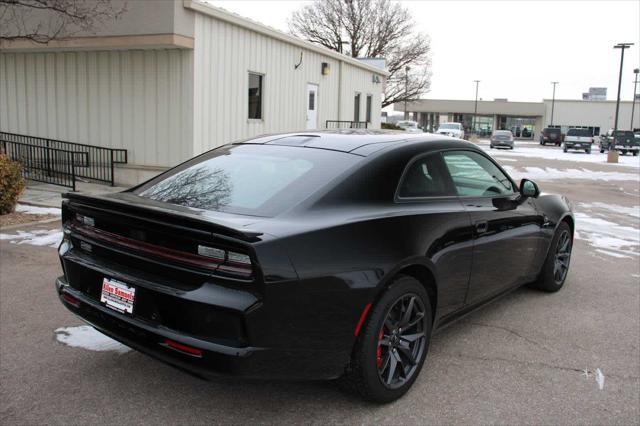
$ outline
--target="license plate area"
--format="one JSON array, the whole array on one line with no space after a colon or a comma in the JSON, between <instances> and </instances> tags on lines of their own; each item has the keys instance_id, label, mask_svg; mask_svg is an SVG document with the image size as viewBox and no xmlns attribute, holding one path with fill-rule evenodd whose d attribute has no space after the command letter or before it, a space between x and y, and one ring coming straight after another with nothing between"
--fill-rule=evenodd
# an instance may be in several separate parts
<instances>
[{"instance_id":1,"label":"license plate area","mask_svg":"<svg viewBox=\"0 0 640 426\"><path fill-rule=\"evenodd\" d=\"M107 307L115 310L121 313L128 314L132 314L135 300L135 288L123 282L112 279L104 278L102 284L100 302Z\"/></svg>"}]
</instances>

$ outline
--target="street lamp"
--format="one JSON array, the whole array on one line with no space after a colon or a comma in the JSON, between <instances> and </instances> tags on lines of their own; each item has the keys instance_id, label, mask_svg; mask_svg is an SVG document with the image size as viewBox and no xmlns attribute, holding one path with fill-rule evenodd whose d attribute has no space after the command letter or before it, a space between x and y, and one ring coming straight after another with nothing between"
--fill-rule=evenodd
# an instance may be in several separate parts
<instances>
[{"instance_id":1,"label":"street lamp","mask_svg":"<svg viewBox=\"0 0 640 426\"><path fill-rule=\"evenodd\" d=\"M410 70L410 66L406 66L405 69L405 89L404 110L404 120L408 120L407 102L408 94L408 74Z\"/></svg>"},{"instance_id":2,"label":"street lamp","mask_svg":"<svg viewBox=\"0 0 640 426\"><path fill-rule=\"evenodd\" d=\"M620 96L622 76L624 56L624 51L635 43L619 43L613 47L621 49L621 53L620 66L618 87L617 96L616 107L616 111L614 120L614 124L613 143L615 144L618 127L618 118L619 112Z\"/></svg>"},{"instance_id":3,"label":"street lamp","mask_svg":"<svg viewBox=\"0 0 640 426\"><path fill-rule=\"evenodd\" d=\"M636 95L638 79L638 74L640 73L640 69L636 67L633 71L635 75L634 84L634 88L632 100L631 124L630 129L630 130L634 130L633 122L634 118L634 112L636 100Z\"/></svg>"},{"instance_id":4,"label":"street lamp","mask_svg":"<svg viewBox=\"0 0 640 426\"><path fill-rule=\"evenodd\" d=\"M473 134L476 134L476 130L475 125L477 113L478 92L478 88L480 80L473 80L476 84L475 98L474 115L472 121L472 130Z\"/></svg>"},{"instance_id":5,"label":"street lamp","mask_svg":"<svg viewBox=\"0 0 640 426\"><path fill-rule=\"evenodd\" d=\"M557 81L554 81L550 83L553 84L552 106L551 116L551 120L550 125L552 128L553 124L554 111L555 97L556 85L559 84Z\"/></svg>"}]
</instances>

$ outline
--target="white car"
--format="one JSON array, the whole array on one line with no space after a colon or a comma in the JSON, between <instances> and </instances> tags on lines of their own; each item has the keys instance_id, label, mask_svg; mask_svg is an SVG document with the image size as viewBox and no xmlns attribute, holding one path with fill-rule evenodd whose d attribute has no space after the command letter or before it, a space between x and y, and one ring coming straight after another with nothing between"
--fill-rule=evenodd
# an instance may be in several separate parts
<instances>
[{"instance_id":1,"label":"white car","mask_svg":"<svg viewBox=\"0 0 640 426\"><path fill-rule=\"evenodd\" d=\"M405 131L411 133L421 133L424 131L418 127L418 123L414 121L406 120L402 121L398 121L396 125Z\"/></svg>"},{"instance_id":2,"label":"white car","mask_svg":"<svg viewBox=\"0 0 640 426\"><path fill-rule=\"evenodd\" d=\"M465 135L464 128L462 124L453 122L448 122L446 123L441 123L436 132L438 134L440 134L458 138L463 139Z\"/></svg>"}]
</instances>

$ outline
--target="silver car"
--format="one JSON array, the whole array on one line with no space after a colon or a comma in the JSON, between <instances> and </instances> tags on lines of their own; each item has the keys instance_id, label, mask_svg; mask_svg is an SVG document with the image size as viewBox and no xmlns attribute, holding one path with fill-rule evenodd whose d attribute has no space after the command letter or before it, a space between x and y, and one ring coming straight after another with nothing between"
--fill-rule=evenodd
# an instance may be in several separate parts
<instances>
[{"instance_id":1,"label":"silver car","mask_svg":"<svg viewBox=\"0 0 640 426\"><path fill-rule=\"evenodd\" d=\"M497 130L493 132L490 141L490 148L499 147L505 147L510 149L514 149L514 138L512 132L509 130Z\"/></svg>"}]
</instances>

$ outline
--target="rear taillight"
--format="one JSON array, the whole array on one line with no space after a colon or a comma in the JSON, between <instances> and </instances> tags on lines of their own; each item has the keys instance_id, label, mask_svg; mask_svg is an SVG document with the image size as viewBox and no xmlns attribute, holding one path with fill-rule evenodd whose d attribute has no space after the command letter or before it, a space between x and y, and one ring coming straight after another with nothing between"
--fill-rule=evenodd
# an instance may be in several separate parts
<instances>
[{"instance_id":1,"label":"rear taillight","mask_svg":"<svg viewBox=\"0 0 640 426\"><path fill-rule=\"evenodd\" d=\"M149 254L153 256L195 266L241 278L250 278L253 274L253 265L249 255L219 248L200 245L197 246L197 254L168 248L150 243L126 237L90 226L82 215L76 215L76 220L69 225L72 230L88 237L109 242L113 244Z\"/></svg>"},{"instance_id":2,"label":"rear taillight","mask_svg":"<svg viewBox=\"0 0 640 426\"><path fill-rule=\"evenodd\" d=\"M161 344L161 345L182 353L196 357L201 358L203 354L202 350L197 348L179 343L169 339L165 339Z\"/></svg>"}]
</instances>

